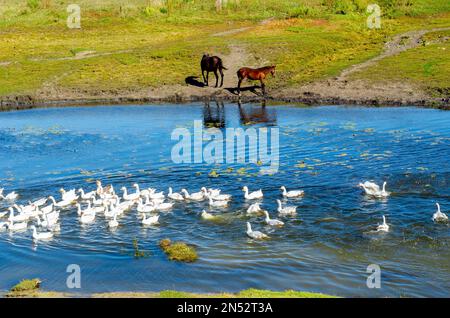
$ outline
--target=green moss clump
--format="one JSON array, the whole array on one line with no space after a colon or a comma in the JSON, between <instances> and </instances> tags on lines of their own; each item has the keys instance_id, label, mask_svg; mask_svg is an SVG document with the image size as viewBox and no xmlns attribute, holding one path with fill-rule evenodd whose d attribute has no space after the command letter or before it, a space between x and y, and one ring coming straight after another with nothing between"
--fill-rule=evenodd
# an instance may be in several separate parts
<instances>
[{"instance_id":1,"label":"green moss clump","mask_svg":"<svg viewBox=\"0 0 450 318\"><path fill-rule=\"evenodd\" d=\"M37 279L25 279L13 287L12 287L10 291L13 292L17 292L32 291L36 290L40 288L41 281L40 280L36 278Z\"/></svg>"},{"instance_id":2,"label":"green moss clump","mask_svg":"<svg viewBox=\"0 0 450 318\"><path fill-rule=\"evenodd\" d=\"M149 253L147 252L141 251L138 244L138 240L136 238L133 240L134 256L136 258L144 258L149 256Z\"/></svg>"},{"instance_id":3,"label":"green moss clump","mask_svg":"<svg viewBox=\"0 0 450 318\"><path fill-rule=\"evenodd\" d=\"M177 242L173 243L168 239L162 239L159 244L161 248L168 256L170 260L185 262L193 262L197 260L198 256L194 248L182 242Z\"/></svg>"}]
</instances>

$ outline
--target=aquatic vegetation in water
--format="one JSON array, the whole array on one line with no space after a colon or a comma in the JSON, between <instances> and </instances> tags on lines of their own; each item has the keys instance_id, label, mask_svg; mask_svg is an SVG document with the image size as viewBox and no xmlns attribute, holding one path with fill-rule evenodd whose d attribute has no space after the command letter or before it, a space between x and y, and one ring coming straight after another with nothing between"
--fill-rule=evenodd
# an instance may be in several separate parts
<instances>
[{"instance_id":1,"label":"aquatic vegetation in water","mask_svg":"<svg viewBox=\"0 0 450 318\"><path fill-rule=\"evenodd\" d=\"M162 249L168 256L170 260L185 262L193 262L197 260L198 256L194 248L182 242L177 242L173 243L168 239L164 239L160 241L160 246Z\"/></svg>"},{"instance_id":2,"label":"aquatic vegetation in water","mask_svg":"<svg viewBox=\"0 0 450 318\"><path fill-rule=\"evenodd\" d=\"M138 244L138 240L135 238L133 241L134 257L138 259L139 258L143 258L148 257L150 253L149 252L141 251Z\"/></svg>"},{"instance_id":3,"label":"aquatic vegetation in water","mask_svg":"<svg viewBox=\"0 0 450 318\"><path fill-rule=\"evenodd\" d=\"M6 295L6 297L21 297L30 295L30 293L33 293L39 290L41 284L41 280L37 278L33 279L25 279L23 280L13 287L10 290Z\"/></svg>"},{"instance_id":4,"label":"aquatic vegetation in water","mask_svg":"<svg viewBox=\"0 0 450 318\"><path fill-rule=\"evenodd\" d=\"M213 170L207 175L212 178L216 178L220 176L217 172L216 170Z\"/></svg>"}]
</instances>

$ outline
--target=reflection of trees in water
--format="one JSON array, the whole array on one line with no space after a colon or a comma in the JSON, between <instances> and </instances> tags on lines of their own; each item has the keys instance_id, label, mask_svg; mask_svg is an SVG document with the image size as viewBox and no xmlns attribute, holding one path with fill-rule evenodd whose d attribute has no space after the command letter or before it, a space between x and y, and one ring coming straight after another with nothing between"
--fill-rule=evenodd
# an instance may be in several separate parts
<instances>
[{"instance_id":1,"label":"reflection of trees in water","mask_svg":"<svg viewBox=\"0 0 450 318\"><path fill-rule=\"evenodd\" d=\"M215 106L211 106L209 101L206 101L204 106L203 113L204 126L207 128L224 128L225 126L225 115L224 104L221 100L220 102L216 101L215 102Z\"/></svg>"},{"instance_id":2,"label":"reflection of trees in water","mask_svg":"<svg viewBox=\"0 0 450 318\"><path fill-rule=\"evenodd\" d=\"M252 106L246 110L242 105L241 100L238 100L239 111L240 115L240 120L242 125L249 125L263 123L272 124L276 124L277 118L276 120L276 115L275 111L271 112L268 112L266 106L266 102L264 99L261 103L261 107L256 107Z\"/></svg>"}]
</instances>

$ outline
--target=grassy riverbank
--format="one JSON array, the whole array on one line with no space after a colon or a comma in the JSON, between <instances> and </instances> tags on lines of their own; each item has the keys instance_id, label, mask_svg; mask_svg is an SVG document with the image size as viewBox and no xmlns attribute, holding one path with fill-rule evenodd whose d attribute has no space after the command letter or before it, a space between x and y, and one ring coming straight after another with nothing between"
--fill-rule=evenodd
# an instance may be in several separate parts
<instances>
[{"instance_id":1,"label":"grassy riverbank","mask_svg":"<svg viewBox=\"0 0 450 318\"><path fill-rule=\"evenodd\" d=\"M22 95L28 95L37 99L68 99L86 96L106 99L116 96L164 96L174 94L180 85L184 89L186 76L200 76L199 59L205 51L222 55L229 69L227 86L234 86L236 68L244 65L257 66L268 64L277 64L278 73L276 78L270 80L270 88L287 89L336 76L345 69L380 54L385 43L396 34L413 30L450 27L450 2L443 0L379 0L383 13L381 29L368 29L366 8L369 0L305 0L301 1L257 0L240 0L238 5L231 0L222 11L216 12L213 0L197 1L168 0L159 5L154 1L138 0L130 4L125 1L77 1L81 8L81 29L69 29L66 25L68 1L44 0L0 0L0 39L2 43L0 54L0 97ZM424 46L384 60L354 77L370 82L403 80L433 95L448 96L449 54L442 54L442 47L448 48L448 36L443 36L437 43ZM200 90L196 87L183 92L188 95L212 94L207 90ZM235 55L233 48L239 49Z\"/></svg>"}]
</instances>

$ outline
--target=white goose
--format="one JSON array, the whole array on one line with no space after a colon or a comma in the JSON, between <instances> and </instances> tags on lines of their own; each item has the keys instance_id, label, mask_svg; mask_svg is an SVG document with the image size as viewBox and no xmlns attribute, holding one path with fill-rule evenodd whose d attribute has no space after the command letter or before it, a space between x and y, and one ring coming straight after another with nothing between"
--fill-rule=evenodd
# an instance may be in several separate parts
<instances>
[{"instance_id":1,"label":"white goose","mask_svg":"<svg viewBox=\"0 0 450 318\"><path fill-rule=\"evenodd\" d=\"M304 191L302 190L295 190L287 191L286 187L284 186L283 186L279 189L282 190L282 194L284 197L291 198L299 197L304 195Z\"/></svg>"},{"instance_id":2,"label":"white goose","mask_svg":"<svg viewBox=\"0 0 450 318\"><path fill-rule=\"evenodd\" d=\"M228 201L214 201L210 196L209 198L209 205L213 207L227 207L228 205Z\"/></svg>"},{"instance_id":3,"label":"white goose","mask_svg":"<svg viewBox=\"0 0 450 318\"><path fill-rule=\"evenodd\" d=\"M184 201L184 197L180 193L176 193L172 192L172 188L170 187L169 186L169 191L167 196L171 199L173 200L180 201Z\"/></svg>"},{"instance_id":4,"label":"white goose","mask_svg":"<svg viewBox=\"0 0 450 318\"><path fill-rule=\"evenodd\" d=\"M14 214L14 210L11 206L9 209L8 207L9 212L9 216L8 220L12 222L23 222L28 220L29 218L29 216L23 213L21 213L17 215Z\"/></svg>"},{"instance_id":5,"label":"white goose","mask_svg":"<svg viewBox=\"0 0 450 318\"><path fill-rule=\"evenodd\" d=\"M49 231L41 232L38 233L36 228L33 224L30 228L33 232L32 236L34 240L47 240L53 238L53 233Z\"/></svg>"},{"instance_id":6,"label":"white goose","mask_svg":"<svg viewBox=\"0 0 450 318\"><path fill-rule=\"evenodd\" d=\"M12 192L10 193L5 196L4 197L3 193L0 193L0 199L3 199L9 201L14 201L18 199L19 196L16 192Z\"/></svg>"},{"instance_id":7,"label":"white goose","mask_svg":"<svg viewBox=\"0 0 450 318\"><path fill-rule=\"evenodd\" d=\"M206 192L210 194L209 195L213 197L213 198L220 195L221 191L220 189L214 189L210 188L209 190L208 188Z\"/></svg>"},{"instance_id":8,"label":"white goose","mask_svg":"<svg viewBox=\"0 0 450 318\"><path fill-rule=\"evenodd\" d=\"M138 205L137 207L137 211L140 213L148 213L156 211L156 207L151 203L149 201L148 196L147 199L146 204L143 204L143 202L141 198L140 197Z\"/></svg>"},{"instance_id":9,"label":"white goose","mask_svg":"<svg viewBox=\"0 0 450 318\"><path fill-rule=\"evenodd\" d=\"M280 200L277 200L278 205L278 209L277 210L280 215L285 215L283 216L290 215L294 215L298 212L296 212L297 207L295 206L288 206L282 207L282 204Z\"/></svg>"},{"instance_id":10,"label":"white goose","mask_svg":"<svg viewBox=\"0 0 450 318\"><path fill-rule=\"evenodd\" d=\"M58 220L58 218L52 217L50 217L50 219L46 213L43 217L44 219L42 222L39 216L37 216L35 217L37 221L38 226L44 228L50 229L54 228L57 224Z\"/></svg>"},{"instance_id":11,"label":"white goose","mask_svg":"<svg viewBox=\"0 0 450 318\"><path fill-rule=\"evenodd\" d=\"M247 229L246 233L250 238L255 239L264 239L269 238L269 236L259 231L253 231L249 222L247 222Z\"/></svg>"},{"instance_id":12,"label":"white goose","mask_svg":"<svg viewBox=\"0 0 450 318\"><path fill-rule=\"evenodd\" d=\"M263 211L263 209L261 208L259 203L255 203L251 205L250 205L248 209L247 210L247 214L257 214Z\"/></svg>"},{"instance_id":13,"label":"white goose","mask_svg":"<svg viewBox=\"0 0 450 318\"><path fill-rule=\"evenodd\" d=\"M33 202L29 201L28 203L30 203L28 204L34 206L38 208L42 206L47 202L48 198L41 198L37 200L36 200Z\"/></svg>"},{"instance_id":14,"label":"white goose","mask_svg":"<svg viewBox=\"0 0 450 318\"><path fill-rule=\"evenodd\" d=\"M115 228L116 228L120 225L119 224L117 220L117 213L115 213L113 217L113 219L108 222L108 226L110 229Z\"/></svg>"},{"instance_id":15,"label":"white goose","mask_svg":"<svg viewBox=\"0 0 450 318\"><path fill-rule=\"evenodd\" d=\"M186 189L182 189L181 191L184 195L185 199L197 201L202 201L205 199L204 192L202 191L194 193L189 194L187 190Z\"/></svg>"},{"instance_id":16,"label":"white goose","mask_svg":"<svg viewBox=\"0 0 450 318\"><path fill-rule=\"evenodd\" d=\"M217 216L213 216L215 215L209 213L204 210L203 210L201 214L201 217L206 220L213 220L217 218Z\"/></svg>"},{"instance_id":17,"label":"white goose","mask_svg":"<svg viewBox=\"0 0 450 318\"><path fill-rule=\"evenodd\" d=\"M28 225L26 221L24 222L20 222L14 223L11 219L10 222L7 224L8 230L13 231L18 231L26 229Z\"/></svg>"},{"instance_id":18,"label":"white goose","mask_svg":"<svg viewBox=\"0 0 450 318\"><path fill-rule=\"evenodd\" d=\"M47 214L53 212L55 209L54 205L52 204L49 205L41 208L39 210L41 214Z\"/></svg>"},{"instance_id":19,"label":"white goose","mask_svg":"<svg viewBox=\"0 0 450 318\"><path fill-rule=\"evenodd\" d=\"M165 199L165 196L163 191L156 193L158 192L154 192L157 191L153 189L150 193L149 195L150 199L155 200L161 200Z\"/></svg>"},{"instance_id":20,"label":"white goose","mask_svg":"<svg viewBox=\"0 0 450 318\"><path fill-rule=\"evenodd\" d=\"M85 201L92 199L90 198L95 198L97 192L95 191L93 191L86 193L84 191L81 187L78 191L79 194L80 192L80 198Z\"/></svg>"},{"instance_id":21,"label":"white goose","mask_svg":"<svg viewBox=\"0 0 450 318\"><path fill-rule=\"evenodd\" d=\"M271 219L268 212L267 211L263 211L263 212L265 215L265 223L271 226L275 226L279 227L284 226L284 222L281 221L276 219Z\"/></svg>"},{"instance_id":22,"label":"white goose","mask_svg":"<svg viewBox=\"0 0 450 318\"><path fill-rule=\"evenodd\" d=\"M439 203L436 203L437 208L437 212L434 213L432 219L435 222L444 222L448 221L448 217L445 213L441 212L440 206Z\"/></svg>"},{"instance_id":23,"label":"white goose","mask_svg":"<svg viewBox=\"0 0 450 318\"><path fill-rule=\"evenodd\" d=\"M132 194L128 194L127 191L126 187L122 187L121 190L123 193L123 199L127 201L134 201L139 199L140 197L140 193L137 192Z\"/></svg>"},{"instance_id":24,"label":"white goose","mask_svg":"<svg viewBox=\"0 0 450 318\"><path fill-rule=\"evenodd\" d=\"M65 200L58 202L56 202L55 198L53 196L49 196L48 199L53 202L53 206L58 207L66 207L72 205L72 203L75 201L70 199L69 200Z\"/></svg>"},{"instance_id":25,"label":"white goose","mask_svg":"<svg viewBox=\"0 0 450 318\"><path fill-rule=\"evenodd\" d=\"M83 213L80 217L80 223L85 224L91 223L95 221L96 215L95 211L92 213Z\"/></svg>"},{"instance_id":26,"label":"white goose","mask_svg":"<svg viewBox=\"0 0 450 318\"><path fill-rule=\"evenodd\" d=\"M205 194L206 197L211 198L214 200L219 201L230 201L232 197L231 195L227 194L220 194L220 190L216 190L216 192L215 192L210 189Z\"/></svg>"},{"instance_id":27,"label":"white goose","mask_svg":"<svg viewBox=\"0 0 450 318\"><path fill-rule=\"evenodd\" d=\"M147 218L146 215L147 214L143 214L142 224L145 225L151 225L158 224L159 219L159 215L152 216Z\"/></svg>"},{"instance_id":28,"label":"white goose","mask_svg":"<svg viewBox=\"0 0 450 318\"><path fill-rule=\"evenodd\" d=\"M17 209L21 214L25 214L29 216L33 216L37 213L38 213L36 206L30 205L25 206L21 205L14 204L13 207Z\"/></svg>"},{"instance_id":29,"label":"white goose","mask_svg":"<svg viewBox=\"0 0 450 318\"><path fill-rule=\"evenodd\" d=\"M76 190L74 189L67 191L62 188L60 190L62 196L62 200L63 202L68 201L75 201L79 198L78 197L76 193Z\"/></svg>"},{"instance_id":30,"label":"white goose","mask_svg":"<svg viewBox=\"0 0 450 318\"><path fill-rule=\"evenodd\" d=\"M136 189L136 193L139 193L141 197L146 197L146 196L151 194L151 191L148 189L140 190L140 188L138 184L136 182L134 185L133 183L133 187Z\"/></svg>"},{"instance_id":31,"label":"white goose","mask_svg":"<svg viewBox=\"0 0 450 318\"><path fill-rule=\"evenodd\" d=\"M158 204L153 205L155 206L156 210L162 211L166 211L172 209L172 208L174 204L175 203L163 203L165 202Z\"/></svg>"},{"instance_id":32,"label":"white goose","mask_svg":"<svg viewBox=\"0 0 450 318\"><path fill-rule=\"evenodd\" d=\"M389 232L389 226L386 222L386 219L384 215L382 216L383 220L383 223L378 225L377 230L377 232Z\"/></svg>"},{"instance_id":33,"label":"white goose","mask_svg":"<svg viewBox=\"0 0 450 318\"><path fill-rule=\"evenodd\" d=\"M358 187L362 187L367 195L378 197L388 197L390 194L390 192L387 192L386 189L387 182L384 182L383 185L382 189L376 184L372 182L367 181L363 183L359 183Z\"/></svg>"},{"instance_id":34,"label":"white goose","mask_svg":"<svg viewBox=\"0 0 450 318\"><path fill-rule=\"evenodd\" d=\"M260 190L249 193L248 187L246 186L245 185L242 189L242 192L243 190L245 194L244 195L245 199L250 200L256 199L260 199L263 198L263 193L261 189Z\"/></svg>"}]
</instances>

